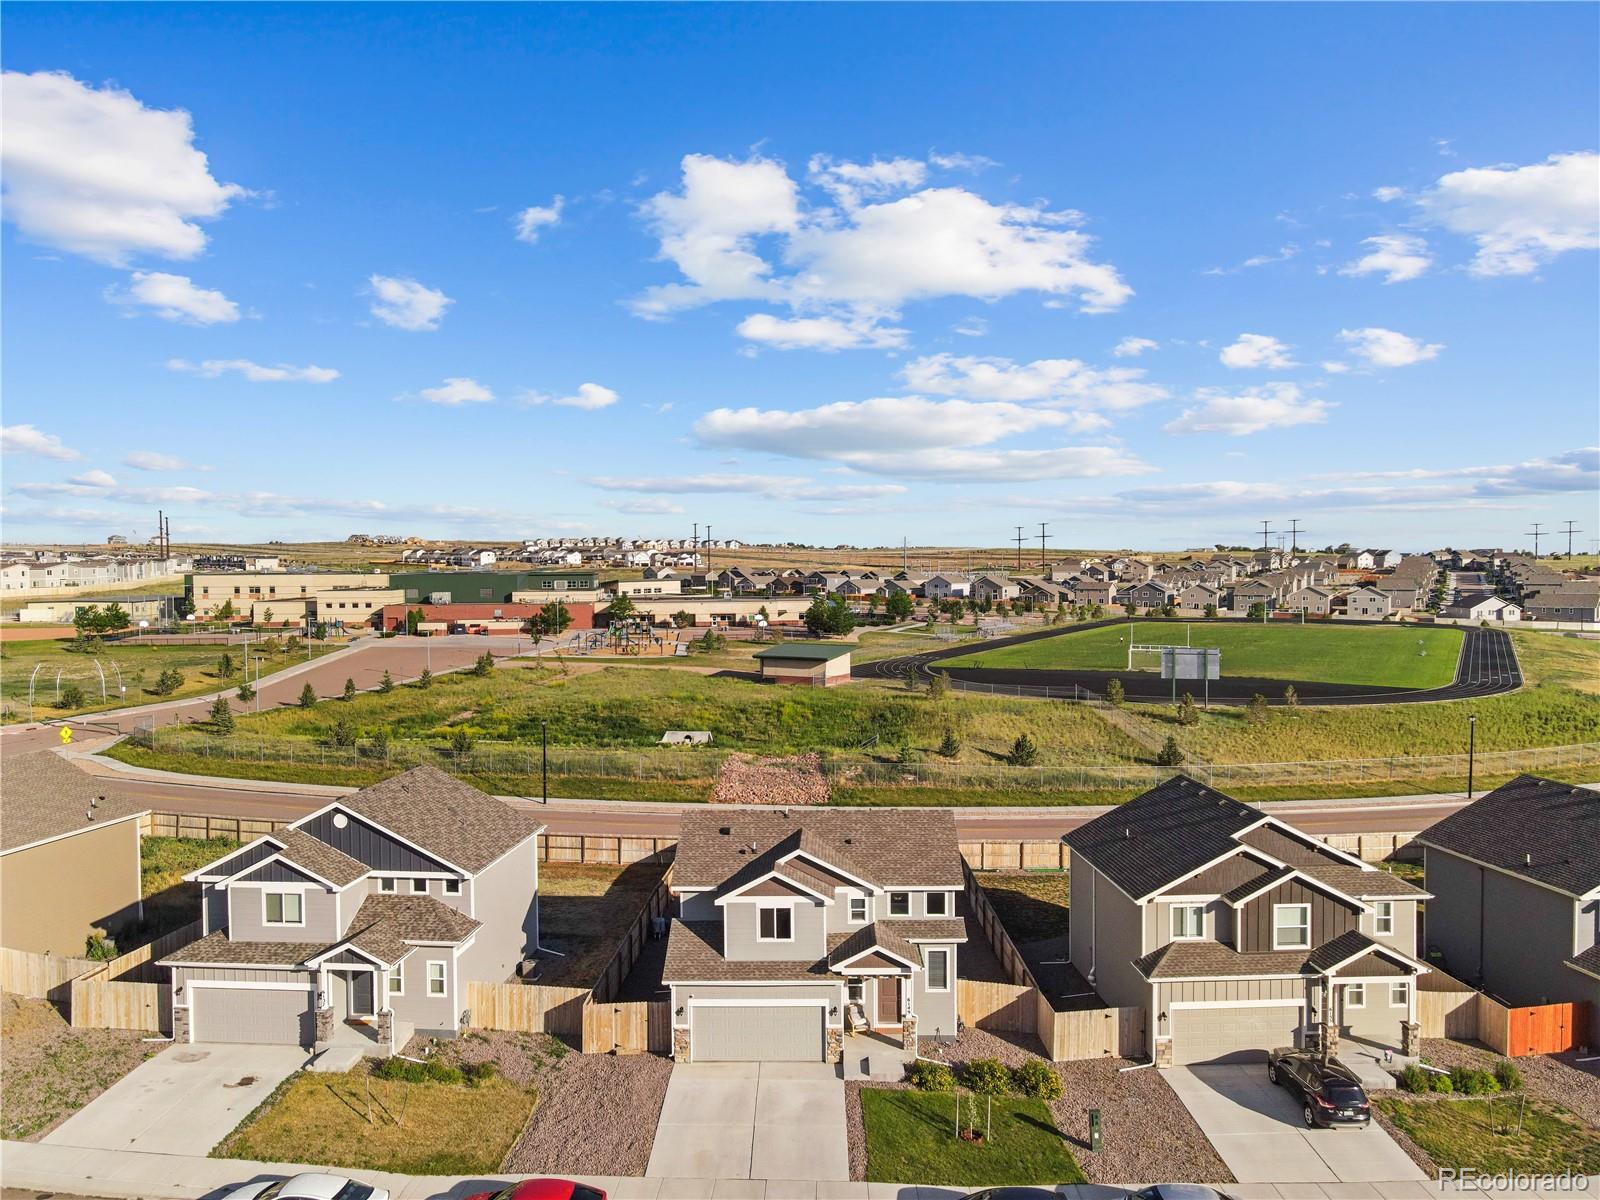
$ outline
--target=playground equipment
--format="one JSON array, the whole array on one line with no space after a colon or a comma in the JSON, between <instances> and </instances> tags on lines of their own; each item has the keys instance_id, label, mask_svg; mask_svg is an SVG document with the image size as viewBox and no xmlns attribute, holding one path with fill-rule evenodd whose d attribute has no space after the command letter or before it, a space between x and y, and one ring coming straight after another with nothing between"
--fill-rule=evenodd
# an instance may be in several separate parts
<instances>
[{"instance_id":1,"label":"playground equipment","mask_svg":"<svg viewBox=\"0 0 1600 1200\"><path fill-rule=\"evenodd\" d=\"M653 631L645 619L630 618L613 623L606 629L582 631L573 653L587 654L603 651L617 655L638 656L649 650L658 653L665 653L666 639Z\"/></svg>"}]
</instances>

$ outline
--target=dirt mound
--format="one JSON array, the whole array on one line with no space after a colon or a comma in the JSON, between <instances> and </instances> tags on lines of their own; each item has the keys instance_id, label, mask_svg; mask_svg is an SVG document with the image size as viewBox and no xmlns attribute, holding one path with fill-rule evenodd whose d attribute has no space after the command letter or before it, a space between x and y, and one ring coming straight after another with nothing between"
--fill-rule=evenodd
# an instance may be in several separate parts
<instances>
[{"instance_id":1,"label":"dirt mound","mask_svg":"<svg viewBox=\"0 0 1600 1200\"><path fill-rule=\"evenodd\" d=\"M742 754L731 754L723 763L712 797L713 803L785 806L811 806L828 804L830 797L828 781L821 769L820 755L813 753L776 757L759 757Z\"/></svg>"}]
</instances>

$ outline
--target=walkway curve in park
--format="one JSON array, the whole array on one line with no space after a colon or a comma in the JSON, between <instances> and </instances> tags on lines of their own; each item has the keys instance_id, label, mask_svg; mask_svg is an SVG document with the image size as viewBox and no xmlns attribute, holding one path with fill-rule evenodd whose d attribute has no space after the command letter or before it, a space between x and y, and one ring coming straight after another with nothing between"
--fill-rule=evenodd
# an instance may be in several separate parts
<instances>
[{"instance_id":1,"label":"walkway curve in park","mask_svg":"<svg viewBox=\"0 0 1600 1200\"><path fill-rule=\"evenodd\" d=\"M1429 702L1480 698L1518 690L1523 682L1512 641L1504 630L1461 627L1464 637L1454 682L1438 688L1418 689L1225 675L1209 685L1209 700L1226 704L1246 704L1258 693L1274 704L1282 704L1285 687L1293 686L1301 703L1324 705L1362 705ZM1003 668L939 667L941 661L975 652L971 643L939 650L860 664L851 669L854 677L904 681L915 674L925 683L936 671L945 675L953 687L963 691L1028 698L1102 700L1109 680L1121 680L1127 700L1146 703L1171 703L1173 685L1155 672ZM1123 618L1049 629L983 642L984 651L1128 622ZM1240 624L1224 619L1138 618L1142 621L1167 621L1173 624ZM1179 681L1178 692L1190 691L1198 698L1206 691L1203 681ZM1336 626L1398 628L1394 623L1341 621Z\"/></svg>"}]
</instances>

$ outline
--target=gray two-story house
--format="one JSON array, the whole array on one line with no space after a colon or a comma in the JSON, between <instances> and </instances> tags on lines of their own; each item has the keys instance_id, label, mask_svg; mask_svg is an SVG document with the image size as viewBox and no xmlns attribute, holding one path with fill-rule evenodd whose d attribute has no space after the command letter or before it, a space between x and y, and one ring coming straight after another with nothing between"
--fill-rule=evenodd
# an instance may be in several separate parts
<instances>
[{"instance_id":1,"label":"gray two-story house","mask_svg":"<svg viewBox=\"0 0 1600 1200\"><path fill-rule=\"evenodd\" d=\"M203 936L160 961L170 968L175 1041L244 1042L313 1045L349 1044L376 1053L393 1052L415 1032L453 1036L461 1027L467 981L504 982L538 945L538 836L543 826L533 817L431 766L421 766L328 804L280 831L259 838L184 877L201 885Z\"/></svg>"},{"instance_id":2,"label":"gray two-story house","mask_svg":"<svg viewBox=\"0 0 1600 1200\"><path fill-rule=\"evenodd\" d=\"M1270 1048L1306 1044L1315 1036L1334 1049L1342 1036L1412 1054L1418 1041L1415 980L1428 969L1415 958L1418 902L1428 897L1420 889L1285 823L1184 776L1177 776L1067 835L1072 854L1070 885L1070 958L1108 1006L1145 1008L1152 1060L1160 1066L1262 1058Z\"/></svg>"},{"instance_id":3,"label":"gray two-story house","mask_svg":"<svg viewBox=\"0 0 1600 1200\"><path fill-rule=\"evenodd\" d=\"M910 812L716 809L684 815L670 887L676 904L662 978L670 988L674 1056L680 1061L840 1061L847 1031L888 1035L914 1051L919 1038L953 1039L957 1032L958 949L967 941L963 870L952 813L945 809Z\"/></svg>"},{"instance_id":4,"label":"gray two-story house","mask_svg":"<svg viewBox=\"0 0 1600 1200\"><path fill-rule=\"evenodd\" d=\"M1423 831L1416 840L1423 846L1426 886L1438 899L1429 905L1426 926L1427 950L1440 952L1444 971L1515 1006L1588 1001L1590 1045L1600 1045L1600 791L1526 774L1484 795L1472 804Z\"/></svg>"}]
</instances>

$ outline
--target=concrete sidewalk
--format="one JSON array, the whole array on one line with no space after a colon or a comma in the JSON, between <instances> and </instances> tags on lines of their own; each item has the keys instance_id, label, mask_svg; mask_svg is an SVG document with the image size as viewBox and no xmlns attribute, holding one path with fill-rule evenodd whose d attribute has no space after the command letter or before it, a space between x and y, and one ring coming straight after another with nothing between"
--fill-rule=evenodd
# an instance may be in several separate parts
<instances>
[{"instance_id":1,"label":"concrete sidewalk","mask_svg":"<svg viewBox=\"0 0 1600 1200\"><path fill-rule=\"evenodd\" d=\"M7 1141L0 1143L0 1177L6 1187L119 1200L197 1200L217 1196L226 1189L264 1177L279 1178L307 1170L328 1169L294 1164L210 1159L128 1151L84 1149ZM976 1189L925 1184L570 1176L605 1190L612 1200L960 1200ZM1480 1187L1430 1181L1392 1184L1226 1184L1227 1192L1241 1200L1414 1200L1486 1194ZM411 1176L369 1171L339 1172L388 1189L395 1200L455 1200L529 1176L489 1175L474 1177ZM1511 1188L1493 1191L1494 1200L1510 1197L1547 1197L1600 1194L1600 1176L1590 1176L1584 1185L1575 1179L1566 1188ZM1065 1200L1124 1200L1129 1188L1101 1185L1066 1185L1053 1189Z\"/></svg>"}]
</instances>

